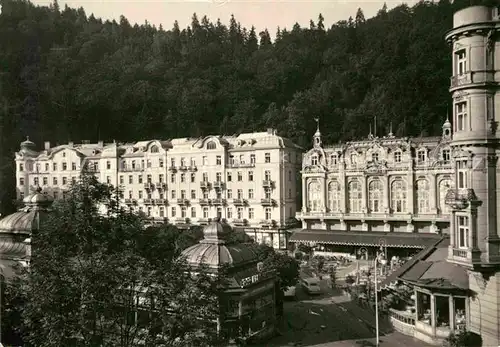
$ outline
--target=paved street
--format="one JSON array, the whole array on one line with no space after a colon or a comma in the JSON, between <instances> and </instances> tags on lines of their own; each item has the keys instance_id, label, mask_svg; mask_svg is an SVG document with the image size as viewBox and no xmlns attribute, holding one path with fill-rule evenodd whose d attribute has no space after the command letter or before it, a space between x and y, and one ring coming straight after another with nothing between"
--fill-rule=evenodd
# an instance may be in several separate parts
<instances>
[{"instance_id":1,"label":"paved street","mask_svg":"<svg viewBox=\"0 0 500 347\"><path fill-rule=\"evenodd\" d=\"M280 330L280 335L265 345L274 347L295 346L327 347L368 346L376 346L373 343L375 335L375 317L374 312L368 309L364 309L351 302L339 292L334 292L328 288L327 280L322 280L321 284L324 294L317 296L308 296L298 285L297 294L297 301L287 301L284 308L285 314L284 323ZM419 346L427 346L423 343L399 334L390 334L382 337L381 347L388 347L405 345L406 347ZM390 333L391 329L387 323L381 321L380 326L381 335Z\"/></svg>"}]
</instances>

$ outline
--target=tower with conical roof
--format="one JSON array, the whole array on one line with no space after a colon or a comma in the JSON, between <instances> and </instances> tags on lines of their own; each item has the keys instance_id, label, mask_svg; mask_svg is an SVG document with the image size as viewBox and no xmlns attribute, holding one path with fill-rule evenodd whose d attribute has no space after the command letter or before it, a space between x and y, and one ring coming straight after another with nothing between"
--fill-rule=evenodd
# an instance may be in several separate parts
<instances>
[{"instance_id":1,"label":"tower with conical roof","mask_svg":"<svg viewBox=\"0 0 500 347\"><path fill-rule=\"evenodd\" d=\"M34 182L30 182L30 173L35 169L34 164L34 159L38 156L38 152L36 150L36 146L34 142L30 141L29 137L27 137L26 140L20 143L20 150L16 154L16 174L17 186L24 187L17 192L17 196L22 200L23 198L31 193L33 189L36 189Z\"/></svg>"}]
</instances>

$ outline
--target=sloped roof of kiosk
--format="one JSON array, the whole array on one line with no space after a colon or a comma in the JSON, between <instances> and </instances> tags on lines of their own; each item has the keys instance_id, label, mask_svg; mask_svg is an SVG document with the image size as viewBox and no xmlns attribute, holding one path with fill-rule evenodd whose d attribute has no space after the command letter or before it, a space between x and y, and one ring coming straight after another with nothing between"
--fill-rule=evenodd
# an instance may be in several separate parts
<instances>
[{"instance_id":1,"label":"sloped roof of kiosk","mask_svg":"<svg viewBox=\"0 0 500 347\"><path fill-rule=\"evenodd\" d=\"M38 228L37 218L40 212L46 211L52 202L51 197L41 192L41 188L38 188L37 190L23 199L23 202L25 206L15 213L8 215L0 220L0 234L31 234L32 231Z\"/></svg>"},{"instance_id":2,"label":"sloped roof of kiosk","mask_svg":"<svg viewBox=\"0 0 500 347\"><path fill-rule=\"evenodd\" d=\"M257 262L257 255L254 251L251 245L239 243L231 243L227 241L228 234L232 232L231 227L227 224L220 221L221 220L217 218L203 229L204 237L199 243L184 250L181 255L186 258L187 263L192 266L207 265L211 268L218 268L224 265L232 267L240 266L246 264Z\"/></svg>"},{"instance_id":3,"label":"sloped roof of kiosk","mask_svg":"<svg viewBox=\"0 0 500 347\"><path fill-rule=\"evenodd\" d=\"M396 270L382 282L381 287L388 285L392 282L400 280L404 282L410 282L417 286L440 289L460 289L467 290L469 286L468 272L465 268L447 261L449 240L448 238L443 238L433 245L428 247L417 254L413 258Z\"/></svg>"}]
</instances>

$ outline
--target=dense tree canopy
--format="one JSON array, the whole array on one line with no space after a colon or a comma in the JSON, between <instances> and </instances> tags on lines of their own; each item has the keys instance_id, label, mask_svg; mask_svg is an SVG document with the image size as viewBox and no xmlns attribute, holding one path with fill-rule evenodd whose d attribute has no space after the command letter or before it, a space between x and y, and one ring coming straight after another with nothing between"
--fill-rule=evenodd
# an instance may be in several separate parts
<instances>
[{"instance_id":1,"label":"dense tree canopy","mask_svg":"<svg viewBox=\"0 0 500 347\"><path fill-rule=\"evenodd\" d=\"M380 134L385 133L391 121L398 136L437 132L446 115L451 53L442 36L452 25L452 13L457 7L491 0L461 0L452 5L448 0L420 2L412 7L401 5L389 11L385 5L374 18L365 18L361 8L350 18L327 28L322 14L305 29L296 24L290 29L280 28L273 43L267 30L244 29L233 16L228 25L195 14L189 27L181 29L176 22L171 29L157 28L147 23L132 26L123 16L119 21L104 21L86 13L83 9L60 8L56 1L49 7L37 7L24 0L1 0L0 35L0 183L2 189L2 211L7 212L11 203L14 184L12 154L26 135L39 144L45 141L64 143L70 140L112 140L123 141L205 135L211 133L229 134L275 127L282 134L306 146L315 126L312 118L319 117L328 143L367 135L369 123L377 116Z\"/></svg>"},{"instance_id":2,"label":"dense tree canopy","mask_svg":"<svg viewBox=\"0 0 500 347\"><path fill-rule=\"evenodd\" d=\"M24 346L50 347L69 346L81 347L112 346L128 347L137 346L212 346L218 344L217 329L213 319L218 316L220 291L224 283L224 276L213 276L203 268L198 269L196 277L191 275L176 246L179 235L172 229L151 228L144 232L141 218L118 207L116 191L105 184L101 184L92 176L83 175L81 182L71 188L68 199L58 201L50 215L33 238L33 253L30 267L9 287L8 316L11 329L13 324L24 337ZM107 206L107 215L102 215L98 210L98 204Z\"/></svg>"}]
</instances>

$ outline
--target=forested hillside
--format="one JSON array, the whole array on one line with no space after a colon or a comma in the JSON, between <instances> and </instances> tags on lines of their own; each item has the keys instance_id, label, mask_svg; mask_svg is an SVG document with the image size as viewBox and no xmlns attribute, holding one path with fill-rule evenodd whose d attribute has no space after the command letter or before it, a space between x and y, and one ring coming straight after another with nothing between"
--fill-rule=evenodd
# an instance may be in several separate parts
<instances>
[{"instance_id":1,"label":"forested hillside","mask_svg":"<svg viewBox=\"0 0 500 347\"><path fill-rule=\"evenodd\" d=\"M52 143L85 140L106 140L129 141L150 138L164 138L207 135L211 133L229 134L275 127L282 133L307 147L315 126L314 118L319 116L327 143L367 135L369 124L377 115L379 133L386 132L391 121L397 135L414 135L439 132L449 102L450 50L442 36L451 28L453 11L461 4L451 5L448 0L420 3L413 7L402 5L388 11L384 6L373 19L365 19L361 8L352 17L326 28L323 16L311 20L309 28L301 28L297 25L280 29L274 43L267 31L258 32L253 28L243 28L234 17L229 25L193 14L190 27L157 28L147 23L133 26L123 16L119 22L104 21L86 13L83 9L60 8L56 2L50 7L37 7L25 1L3 0L0 18L0 142L2 213L7 211L14 193L13 153L26 135L40 146L49 139Z\"/></svg>"}]
</instances>

